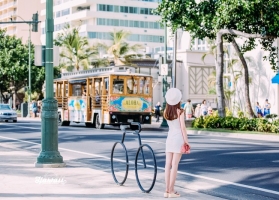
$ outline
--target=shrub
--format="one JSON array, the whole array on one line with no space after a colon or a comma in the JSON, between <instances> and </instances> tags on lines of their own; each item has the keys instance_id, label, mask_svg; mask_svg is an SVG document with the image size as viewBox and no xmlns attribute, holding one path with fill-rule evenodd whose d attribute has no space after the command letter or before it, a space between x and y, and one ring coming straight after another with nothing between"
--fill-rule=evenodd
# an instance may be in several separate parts
<instances>
[{"instance_id":1,"label":"shrub","mask_svg":"<svg viewBox=\"0 0 279 200\"><path fill-rule=\"evenodd\" d=\"M275 120L269 121L268 119L262 118L255 118L251 119L244 117L238 118L231 116L224 117L224 118L213 115L209 116L197 118L193 121L192 126L192 127L197 128L221 128L234 130L247 131L257 131L262 132L279 133L279 120Z\"/></svg>"}]
</instances>

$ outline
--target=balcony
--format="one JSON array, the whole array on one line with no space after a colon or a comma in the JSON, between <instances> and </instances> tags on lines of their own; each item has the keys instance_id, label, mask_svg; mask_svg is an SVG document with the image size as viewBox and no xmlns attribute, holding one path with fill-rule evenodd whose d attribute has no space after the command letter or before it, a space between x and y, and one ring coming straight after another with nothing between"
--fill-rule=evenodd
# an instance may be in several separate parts
<instances>
[{"instance_id":1,"label":"balcony","mask_svg":"<svg viewBox=\"0 0 279 200\"><path fill-rule=\"evenodd\" d=\"M16 7L17 3L18 2L15 1L8 3L4 5L0 6L0 11L1 11L11 8Z\"/></svg>"},{"instance_id":2,"label":"balcony","mask_svg":"<svg viewBox=\"0 0 279 200\"><path fill-rule=\"evenodd\" d=\"M9 18L17 13L14 11L13 11L0 15L0 20L3 20Z\"/></svg>"}]
</instances>

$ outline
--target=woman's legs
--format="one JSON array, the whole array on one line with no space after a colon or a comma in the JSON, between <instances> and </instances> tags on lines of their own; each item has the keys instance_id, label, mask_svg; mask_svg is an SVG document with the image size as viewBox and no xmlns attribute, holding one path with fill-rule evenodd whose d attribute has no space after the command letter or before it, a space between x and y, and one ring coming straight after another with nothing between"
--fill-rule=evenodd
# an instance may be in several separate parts
<instances>
[{"instance_id":1,"label":"woman's legs","mask_svg":"<svg viewBox=\"0 0 279 200\"><path fill-rule=\"evenodd\" d=\"M181 153L173 153L172 157L171 170L170 174L169 185L168 189L169 193L173 193L175 192L174 190L174 186L177 174L178 166L179 163L182 155Z\"/></svg>"},{"instance_id":2,"label":"woman's legs","mask_svg":"<svg viewBox=\"0 0 279 200\"><path fill-rule=\"evenodd\" d=\"M169 192L170 182L171 166L173 157L173 153L167 152L166 151L166 155L165 170L165 180L166 188L166 192Z\"/></svg>"},{"instance_id":3,"label":"woman's legs","mask_svg":"<svg viewBox=\"0 0 279 200\"><path fill-rule=\"evenodd\" d=\"M158 111L155 112L156 116L156 122L159 122L159 117L160 115Z\"/></svg>"}]
</instances>

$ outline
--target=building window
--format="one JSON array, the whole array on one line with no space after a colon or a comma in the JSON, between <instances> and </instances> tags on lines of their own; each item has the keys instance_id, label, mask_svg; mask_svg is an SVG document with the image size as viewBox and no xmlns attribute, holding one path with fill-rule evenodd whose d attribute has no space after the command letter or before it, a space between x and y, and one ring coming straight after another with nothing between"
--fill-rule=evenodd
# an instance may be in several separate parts
<instances>
[{"instance_id":1,"label":"building window","mask_svg":"<svg viewBox=\"0 0 279 200\"><path fill-rule=\"evenodd\" d=\"M111 19L101 18L97 18L97 25L114 26L132 27L138 28L142 28L159 29L163 29L158 22L148 22L132 20L125 20Z\"/></svg>"},{"instance_id":2,"label":"building window","mask_svg":"<svg viewBox=\"0 0 279 200\"><path fill-rule=\"evenodd\" d=\"M107 7L106 11L111 12L113 12L113 5L107 5Z\"/></svg>"},{"instance_id":3,"label":"building window","mask_svg":"<svg viewBox=\"0 0 279 200\"><path fill-rule=\"evenodd\" d=\"M61 16L69 15L70 13L70 9L68 8L69 9L65 9L61 11Z\"/></svg>"},{"instance_id":4,"label":"building window","mask_svg":"<svg viewBox=\"0 0 279 200\"><path fill-rule=\"evenodd\" d=\"M196 39L198 38L194 39L193 47L192 45L193 50L198 50L203 51L208 50L208 45L205 39L201 40L202 39Z\"/></svg>"},{"instance_id":5,"label":"building window","mask_svg":"<svg viewBox=\"0 0 279 200\"><path fill-rule=\"evenodd\" d=\"M153 15L152 10L154 9L150 8L143 8L127 6L121 6L111 5L103 4L99 4L97 5L97 9L98 11L113 12L118 12L125 13L136 14Z\"/></svg>"},{"instance_id":6,"label":"building window","mask_svg":"<svg viewBox=\"0 0 279 200\"><path fill-rule=\"evenodd\" d=\"M59 11L57 12L56 13L56 18L60 17L61 15L60 16L60 11Z\"/></svg>"},{"instance_id":7,"label":"building window","mask_svg":"<svg viewBox=\"0 0 279 200\"><path fill-rule=\"evenodd\" d=\"M131 34L128 38L129 41L142 42L162 43L164 43L164 36L150 35L149 35ZM96 38L97 39L112 40L111 36L109 32L88 32L88 37L92 39Z\"/></svg>"}]
</instances>

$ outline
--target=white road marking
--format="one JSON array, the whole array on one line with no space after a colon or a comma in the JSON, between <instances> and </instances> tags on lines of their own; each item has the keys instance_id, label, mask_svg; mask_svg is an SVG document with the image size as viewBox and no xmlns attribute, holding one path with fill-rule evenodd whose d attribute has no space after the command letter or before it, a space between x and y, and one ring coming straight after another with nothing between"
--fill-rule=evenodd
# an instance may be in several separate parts
<instances>
[{"instance_id":1,"label":"white road marking","mask_svg":"<svg viewBox=\"0 0 279 200\"><path fill-rule=\"evenodd\" d=\"M30 129L41 129L41 127L35 128L37 127L23 126L17 124L16 128L20 127ZM14 127L15 124L5 124L6 127L2 127L6 129L15 128L15 125Z\"/></svg>"},{"instance_id":2,"label":"white road marking","mask_svg":"<svg viewBox=\"0 0 279 200\"><path fill-rule=\"evenodd\" d=\"M165 142L161 142L149 140L143 140L141 141L147 142L156 143L165 144ZM137 140L137 139L136 138L136 140Z\"/></svg>"},{"instance_id":3,"label":"white road marking","mask_svg":"<svg viewBox=\"0 0 279 200\"><path fill-rule=\"evenodd\" d=\"M193 177L194 177L211 181L225 184L232 185L239 187L246 188L259 191L265 192L267 193L279 195L279 192L272 190L257 187L241 184L232 182L218 179L213 178L199 175L189 173L185 172L178 171L179 174L186 175ZM58 148L65 151L73 152L85 155L102 158L109 160L110 160L110 157L98 155L74 150L63 148ZM33 142L17 139L8 137L0 136L0 138L8 139L21 142L26 143L37 145L41 145L38 143ZM162 167L156 167L159 169L163 171L166 170ZM125 163L125 160L117 159L118 160L123 162L124 161ZM151 166L147 165L150 167L153 167Z\"/></svg>"},{"instance_id":4,"label":"white road marking","mask_svg":"<svg viewBox=\"0 0 279 200\"><path fill-rule=\"evenodd\" d=\"M278 163L279 163L279 160L276 160L274 161L271 162Z\"/></svg>"},{"instance_id":5,"label":"white road marking","mask_svg":"<svg viewBox=\"0 0 279 200\"><path fill-rule=\"evenodd\" d=\"M234 140L229 140L215 139L211 139L209 140L219 141L233 143L239 143L250 144L263 145L262 143L247 142L238 141Z\"/></svg>"},{"instance_id":6,"label":"white road marking","mask_svg":"<svg viewBox=\"0 0 279 200\"><path fill-rule=\"evenodd\" d=\"M41 127L36 127L38 128L34 127L26 126L17 125L16 127L20 127L30 129L36 130L34 129L38 130L37 129L41 130ZM5 124L6 127L2 127L6 130L9 129L14 129L14 127L15 129L14 124ZM84 127L70 127L71 130L74 130L72 129L76 130ZM110 132L114 132L117 130L108 130L110 129L104 131ZM62 128L66 128L68 127L64 127Z\"/></svg>"}]
</instances>

